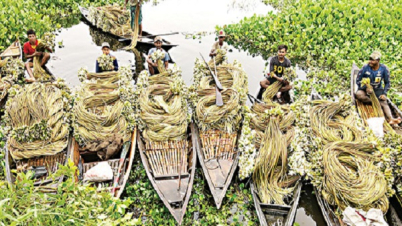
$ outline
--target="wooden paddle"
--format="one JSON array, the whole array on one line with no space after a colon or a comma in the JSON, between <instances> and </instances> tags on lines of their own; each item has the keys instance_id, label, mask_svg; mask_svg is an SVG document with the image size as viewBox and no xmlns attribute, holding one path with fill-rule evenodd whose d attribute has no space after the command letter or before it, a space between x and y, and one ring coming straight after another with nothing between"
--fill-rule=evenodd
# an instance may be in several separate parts
<instances>
[{"instance_id":1,"label":"wooden paddle","mask_svg":"<svg viewBox=\"0 0 402 226\"><path fill-rule=\"evenodd\" d=\"M114 195L116 191L117 185L118 187L118 182L120 178L120 176L124 163L126 156L130 147L131 141L128 141L124 143L121 154L119 162L119 166L118 170L117 175L115 178L112 190L111 191L112 194Z\"/></svg>"},{"instance_id":2,"label":"wooden paddle","mask_svg":"<svg viewBox=\"0 0 402 226\"><path fill-rule=\"evenodd\" d=\"M140 38L147 38L159 36L165 36L179 34L179 32L174 32L170 33L163 34L151 35L143 36ZM120 38L119 41L122 42L126 41L130 41L131 39Z\"/></svg>"},{"instance_id":3,"label":"wooden paddle","mask_svg":"<svg viewBox=\"0 0 402 226\"><path fill-rule=\"evenodd\" d=\"M256 103L255 102L259 103L263 103L264 102L256 98L250 94L247 94L249 99L252 104Z\"/></svg>"},{"instance_id":4,"label":"wooden paddle","mask_svg":"<svg viewBox=\"0 0 402 226\"><path fill-rule=\"evenodd\" d=\"M212 75L216 85L216 105L219 106L223 106L223 100L221 92L222 89L223 91L223 88L221 84L216 76L212 71L205 59L202 55L200 52L200 54L201 56L209 70L211 74ZM216 69L216 64L215 67Z\"/></svg>"}]
</instances>

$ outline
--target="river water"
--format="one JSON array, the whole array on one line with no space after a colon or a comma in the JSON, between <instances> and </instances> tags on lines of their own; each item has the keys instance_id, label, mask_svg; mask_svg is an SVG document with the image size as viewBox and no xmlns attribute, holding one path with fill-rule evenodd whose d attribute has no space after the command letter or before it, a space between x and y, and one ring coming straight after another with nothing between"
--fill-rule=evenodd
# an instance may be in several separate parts
<instances>
[{"instance_id":1,"label":"river water","mask_svg":"<svg viewBox=\"0 0 402 226\"><path fill-rule=\"evenodd\" d=\"M152 34L159 34L173 32L180 32L179 35L168 36L164 37L172 43L180 45L168 51L183 72L183 78L187 84L191 85L192 72L195 59L201 52L206 58L216 37L213 33L216 25L222 25L239 22L242 18L256 14L265 14L273 9L257 0L206 0L202 1L194 0L166 0L155 6L148 3L143 6L143 29ZM101 42L108 41L112 47L112 54L116 56L120 65L134 65L133 53L120 50L124 45L111 37L81 21L69 28L64 28L59 31L55 42L62 42L63 48L57 48L48 66L57 77L65 78L70 87L74 87L80 83L77 76L78 69L84 67L94 72L96 59L101 53ZM229 61L238 60L242 65L249 78L249 93L256 94L259 87L259 82L262 78L262 73L265 67L265 61L259 56L254 57L245 52L232 47L229 56ZM311 186L304 186L295 222L302 226L326 225L319 209ZM199 38L186 38L185 33L207 32L208 34Z\"/></svg>"}]
</instances>

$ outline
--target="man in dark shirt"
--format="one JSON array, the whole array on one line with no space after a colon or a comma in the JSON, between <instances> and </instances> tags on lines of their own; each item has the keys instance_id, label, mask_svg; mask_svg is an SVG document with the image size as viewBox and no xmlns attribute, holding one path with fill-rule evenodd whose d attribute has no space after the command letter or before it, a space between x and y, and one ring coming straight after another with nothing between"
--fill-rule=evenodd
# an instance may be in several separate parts
<instances>
[{"instance_id":1,"label":"man in dark shirt","mask_svg":"<svg viewBox=\"0 0 402 226\"><path fill-rule=\"evenodd\" d=\"M373 91L378 98L381 105L385 115L389 120L389 124L397 124L401 123L401 118L393 118L391 110L387 102L387 92L390 88L390 73L388 68L383 64L379 64L381 56L379 52L375 51L370 56L368 64L366 65L360 70L356 79L356 82L358 86L358 90L355 95L357 99L366 104L372 104L369 96ZM370 83L374 89L367 89L366 85L362 86L361 81L365 78L370 78Z\"/></svg>"},{"instance_id":2,"label":"man in dark shirt","mask_svg":"<svg viewBox=\"0 0 402 226\"><path fill-rule=\"evenodd\" d=\"M260 86L264 89L266 89L270 84L271 86L274 82L278 81L282 83L286 83L279 91L277 95L277 99L281 98L281 93L289 91L292 87L289 83L284 81L283 76L285 69L291 67L291 62L288 58L284 57L286 56L288 47L285 45L279 45L278 48L278 55L274 57L271 58L270 63L269 73L269 77L260 82Z\"/></svg>"},{"instance_id":3,"label":"man in dark shirt","mask_svg":"<svg viewBox=\"0 0 402 226\"><path fill-rule=\"evenodd\" d=\"M112 57L113 61L113 69L111 70L118 71L119 68L117 60L114 56L110 54L110 47L109 43L105 42L103 43L102 44L102 52L104 55L108 55ZM97 59L96 62L96 73L100 73L105 71L99 65L99 63Z\"/></svg>"}]
</instances>

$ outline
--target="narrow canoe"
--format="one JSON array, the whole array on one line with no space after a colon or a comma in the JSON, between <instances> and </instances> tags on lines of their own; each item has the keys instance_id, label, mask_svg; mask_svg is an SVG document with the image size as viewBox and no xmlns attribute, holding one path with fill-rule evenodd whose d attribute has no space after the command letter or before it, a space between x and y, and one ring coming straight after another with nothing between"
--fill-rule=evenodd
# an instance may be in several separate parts
<instances>
[{"instance_id":1,"label":"narrow canoe","mask_svg":"<svg viewBox=\"0 0 402 226\"><path fill-rule=\"evenodd\" d=\"M138 133L138 143L141 159L147 175L158 195L175 219L179 225L182 223L191 194L195 175L196 159L196 154L194 150L197 148L197 136L194 124L191 124L188 130L188 134L187 141L180 143L176 141L157 142L149 143L145 141L140 133ZM159 159L163 157L165 161Z\"/></svg>"},{"instance_id":2,"label":"narrow canoe","mask_svg":"<svg viewBox=\"0 0 402 226\"><path fill-rule=\"evenodd\" d=\"M0 59L3 59L7 57L18 58L22 59L23 55L22 48L20 43L17 39L17 41L13 42L7 49L0 54Z\"/></svg>"},{"instance_id":3,"label":"narrow canoe","mask_svg":"<svg viewBox=\"0 0 402 226\"><path fill-rule=\"evenodd\" d=\"M123 145L122 150L118 153L112 158L105 161L110 165L112 169L114 178L110 181L95 183L93 184L101 190L105 190L111 192L114 186L114 180L118 173L118 169L121 168L121 172L116 189L114 193L115 197L119 198L123 192L126 184L129 178L133 162L136 149L137 133L137 129L135 128L131 136L131 141ZM83 176L87 171L101 162L102 162L97 155L96 152L80 152L78 144L73 137L72 145L72 149L71 153L70 158L79 169L81 169L80 176ZM124 161L120 161L120 154L123 149L126 144L126 148L129 148L128 152Z\"/></svg>"},{"instance_id":4,"label":"narrow canoe","mask_svg":"<svg viewBox=\"0 0 402 226\"><path fill-rule=\"evenodd\" d=\"M47 173L43 176L35 179L34 186L39 186L46 185L52 183L54 187L58 187L56 186L63 181L64 175L59 177L54 180L48 176L54 173L59 169L59 165L66 165L68 161L68 156L70 155L72 147L72 136L69 136L68 140L68 144L65 150L55 155L49 156L41 156L33 158L20 160L13 160L10 153L6 147L5 153L6 173L6 177L9 183L14 183L16 179L15 174L11 172L18 168L23 167L27 168L32 167L40 167L45 166Z\"/></svg>"},{"instance_id":5,"label":"narrow canoe","mask_svg":"<svg viewBox=\"0 0 402 226\"><path fill-rule=\"evenodd\" d=\"M240 133L236 133L230 134L220 130L202 132L198 130L198 126L195 126L195 132L197 139L195 140L196 144L197 155L204 174L218 210L220 208L224 197L233 177L238 164L238 140L240 136ZM211 151L220 152L221 154L216 157L209 158L205 156L206 151Z\"/></svg>"},{"instance_id":6,"label":"narrow canoe","mask_svg":"<svg viewBox=\"0 0 402 226\"><path fill-rule=\"evenodd\" d=\"M286 226L293 226L299 202L301 192L302 184L301 180L299 180L296 185L291 200L289 200L288 205L282 205L270 204L262 203L259 198L256 188L252 182L251 185L251 192L253 197L254 203L255 208L259 219L260 225L265 226L273 225L279 220L284 223L281 225Z\"/></svg>"},{"instance_id":7,"label":"narrow canoe","mask_svg":"<svg viewBox=\"0 0 402 226\"><path fill-rule=\"evenodd\" d=\"M79 8L81 13L85 19L87 23L88 23L92 26L94 26L96 25L92 24L88 17L89 16L89 12L88 9L80 6ZM153 48L154 46L153 40L152 39L148 39L148 41L139 40L137 43L138 46L145 46L149 48ZM167 51L174 47L178 46L179 45L172 44L166 40L164 39L163 38L162 48L166 50ZM109 32L105 32L110 34L113 36L118 39L124 39L126 43L130 43L131 41L131 36L120 36L113 34ZM148 36L153 34L143 31L143 36Z\"/></svg>"}]
</instances>

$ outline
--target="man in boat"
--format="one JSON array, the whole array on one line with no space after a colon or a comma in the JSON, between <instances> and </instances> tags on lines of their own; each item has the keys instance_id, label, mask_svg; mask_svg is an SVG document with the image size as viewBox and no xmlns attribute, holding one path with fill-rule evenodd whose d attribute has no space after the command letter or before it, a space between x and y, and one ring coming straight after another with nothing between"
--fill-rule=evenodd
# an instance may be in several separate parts
<instances>
[{"instance_id":1,"label":"man in boat","mask_svg":"<svg viewBox=\"0 0 402 226\"><path fill-rule=\"evenodd\" d=\"M389 119L389 124L397 124L401 123L401 117L395 118L393 116L391 110L387 102L387 93L390 88L390 72L388 68L384 64L380 64L381 53L377 51L374 51L369 58L368 64L364 66L359 72L356 79L356 83L358 86L358 90L355 95L358 100L366 104L371 104L371 101L369 95L374 92L378 99L380 103L384 113L387 119ZM370 78L370 82L372 86L372 89L368 89L365 85L363 87L361 84L363 78Z\"/></svg>"},{"instance_id":2,"label":"man in boat","mask_svg":"<svg viewBox=\"0 0 402 226\"><path fill-rule=\"evenodd\" d=\"M260 85L264 90L277 81L283 83L282 87L277 94L276 97L280 103L281 102L283 98L285 102L290 102L289 90L293 87L289 84L290 83L282 78L284 73L285 69L291 67L291 62L288 58L284 57L286 56L288 47L285 45L279 45L278 48L278 55L274 57L271 58L269 71L268 78L266 78L260 82ZM264 92L260 92L261 94Z\"/></svg>"},{"instance_id":3,"label":"man in boat","mask_svg":"<svg viewBox=\"0 0 402 226\"><path fill-rule=\"evenodd\" d=\"M148 68L151 75L157 74L161 73L158 70L157 66L157 62L154 62L151 58L152 53L153 53L158 50L163 51L165 54L165 58L164 56L163 60L166 70L168 67L168 63L170 59L169 54L163 49L162 48L162 39L160 36L156 36L158 37L155 37L154 42L155 48L151 48L149 51L147 58Z\"/></svg>"},{"instance_id":4,"label":"man in boat","mask_svg":"<svg viewBox=\"0 0 402 226\"><path fill-rule=\"evenodd\" d=\"M104 55L112 57L113 61L113 66L114 66L112 70L117 71L118 71L119 68L117 60L114 56L110 54L110 47L109 43L105 42L103 43L102 44L102 52ZM96 73L100 73L105 71L107 70L102 70L102 69L99 65L99 63L97 59L96 61Z\"/></svg>"},{"instance_id":5,"label":"man in boat","mask_svg":"<svg viewBox=\"0 0 402 226\"><path fill-rule=\"evenodd\" d=\"M139 37L143 36L142 35L142 6L141 4L142 0L125 0L125 4L124 7L125 9L127 7L127 3L130 2L130 10L131 22L131 29L134 30L135 22L135 15L136 7L140 7L139 14L140 12L138 21L139 29Z\"/></svg>"},{"instance_id":6,"label":"man in boat","mask_svg":"<svg viewBox=\"0 0 402 226\"><path fill-rule=\"evenodd\" d=\"M36 52L36 48L39 44L41 41L37 39L35 31L31 29L30 28L27 32L28 40L23 46L23 50L25 59L27 59L26 64L25 62L25 67L28 73L29 77L30 78L26 78L27 83L28 82L34 82L35 80L33 73L31 68L33 67L33 60L35 56L37 56L41 57L41 64L39 64L43 67L46 65L50 58L50 54L47 52ZM52 49L46 46L46 50L52 53Z\"/></svg>"},{"instance_id":7,"label":"man in boat","mask_svg":"<svg viewBox=\"0 0 402 226\"><path fill-rule=\"evenodd\" d=\"M226 36L224 31L222 30L220 30L218 34L218 41L214 43L211 49L210 56L211 57L213 57L217 55L216 50L221 49L228 50L229 48L228 44L225 42Z\"/></svg>"}]
</instances>

